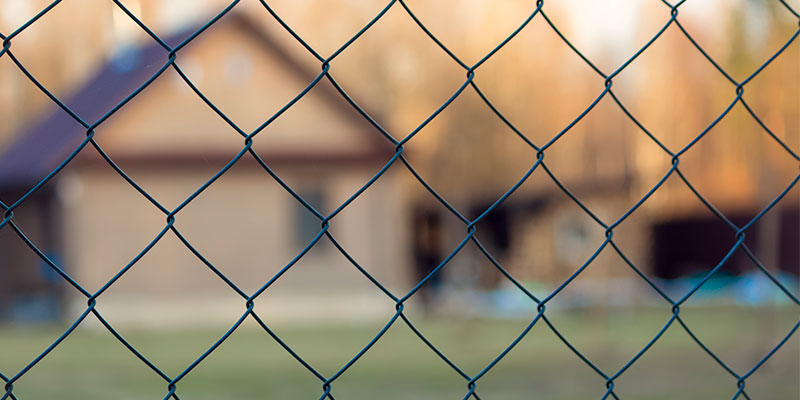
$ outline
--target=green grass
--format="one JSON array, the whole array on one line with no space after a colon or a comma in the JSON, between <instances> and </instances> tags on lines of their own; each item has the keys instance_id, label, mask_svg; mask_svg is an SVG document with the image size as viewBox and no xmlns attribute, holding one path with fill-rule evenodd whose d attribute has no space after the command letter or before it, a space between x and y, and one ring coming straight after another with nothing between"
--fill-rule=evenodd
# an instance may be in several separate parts
<instances>
[{"instance_id":1,"label":"green grass","mask_svg":"<svg viewBox=\"0 0 800 400\"><path fill-rule=\"evenodd\" d=\"M160 399L165 395L167 384L130 353L105 330L80 328L16 383L14 392L20 400L53 399ZM184 400L263 399L317 399L321 393L321 382L292 358L252 322L248 322L178 384L178 393ZM466 392L466 381L439 359L400 320L384 337L332 385L336 399L460 399ZM599 399L604 393L605 381L577 357L543 324L537 324L516 348L478 381L478 393L485 399ZM736 390L736 380L711 359L675 323L652 348L616 380L616 392L622 399L730 399ZM797 308L774 309L686 308L681 314L701 339L739 374L745 373L778 342L800 318ZM646 344L670 318L667 309L636 309L624 311L553 312L551 320L568 339L607 374L614 374ZM511 319L496 320L480 319L430 318L414 317L423 333L468 374L478 373L522 331L528 321ZM274 330L322 374L330 377L378 332L384 321L351 325L319 325L275 324ZM218 329L207 328L153 331L121 327L119 332L169 376L176 376L226 331L221 322ZM767 363L747 380L747 390L753 399L798 399L799 393L800 356L797 333ZM12 377L59 335L63 327L7 327L0 329L0 372Z\"/></svg>"}]
</instances>

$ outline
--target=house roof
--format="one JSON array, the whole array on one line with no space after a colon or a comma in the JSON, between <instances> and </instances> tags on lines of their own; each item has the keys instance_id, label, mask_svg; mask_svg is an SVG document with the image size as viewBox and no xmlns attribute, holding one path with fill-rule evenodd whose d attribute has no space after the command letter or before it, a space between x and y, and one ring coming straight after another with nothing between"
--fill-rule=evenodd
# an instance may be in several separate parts
<instances>
[{"instance_id":1,"label":"house roof","mask_svg":"<svg viewBox=\"0 0 800 400\"><path fill-rule=\"evenodd\" d=\"M55 105L16 135L12 141L0 155L0 188L31 185L41 179L67 157L85 137L86 130L66 112ZM164 63L168 55L165 49L154 42L122 53L120 57L111 59L89 80L64 102L71 110L89 123L95 121L117 104L144 82ZM386 156L392 154L392 146L363 118L353 115L353 110L331 85L317 85L313 91L334 111L348 118L353 128L364 136L368 151L363 154L305 154L299 151L271 154L270 161L285 163L322 163L343 162L347 163L382 160L387 160ZM300 80L308 83L319 74L300 62L288 52L268 33L249 18L235 11L217 21L210 29L216 29L225 25L230 25L242 30L257 41L262 48L282 63ZM172 157L168 154L133 156L122 154L120 158L146 165L159 162L190 165L195 161L191 154L180 154ZM198 25L190 27L163 39L169 46L176 46L202 26ZM199 158L209 158L207 153ZM124 107L118 113L125 113ZM220 154L220 158L230 157Z\"/></svg>"}]
</instances>

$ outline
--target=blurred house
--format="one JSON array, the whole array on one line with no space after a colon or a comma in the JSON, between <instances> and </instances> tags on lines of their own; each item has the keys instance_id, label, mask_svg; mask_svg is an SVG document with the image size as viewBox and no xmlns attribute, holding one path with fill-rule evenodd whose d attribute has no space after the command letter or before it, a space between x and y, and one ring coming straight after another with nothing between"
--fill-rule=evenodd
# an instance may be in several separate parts
<instances>
[{"instance_id":1,"label":"blurred house","mask_svg":"<svg viewBox=\"0 0 800 400\"><path fill-rule=\"evenodd\" d=\"M43 252L90 292L98 290L146 247L166 225L167 215L125 180L131 179L167 210L173 210L214 176L245 146L245 138L208 107L171 67L96 129L95 141L128 178L116 172L90 143L68 166L14 211L14 221ZM320 231L320 219L301 206L249 153L175 214L175 227L202 259L170 231L99 298L98 307L112 320L197 320L234 317L230 310L241 310L245 301L204 263L210 263L247 294L253 293L292 260ZM255 137L252 148L270 169L323 215L328 215L372 178L393 155L393 146L351 108L325 79ZM197 88L247 134L252 132L297 95L318 75L317 61L299 60L285 51L280 41L234 10L178 52L177 64ZM392 169L332 220L330 232L358 263L389 288L407 287L407 206L398 177ZM385 298L325 237L259 298L258 307L266 314L334 316L341 311L365 316L383 307L370 299ZM51 106L50 112L19 133L0 157L0 199L10 205L70 154L85 137L87 131L62 110ZM0 233L0 315L31 314L15 312L41 299L54 306L67 302L83 308L87 300L57 277L7 226ZM87 122L95 121L123 100L168 61L168 52L155 42L144 46L128 46L64 102ZM164 40L173 47L198 29L197 25Z\"/></svg>"},{"instance_id":2,"label":"blurred house","mask_svg":"<svg viewBox=\"0 0 800 400\"><path fill-rule=\"evenodd\" d=\"M798 147L797 47L796 42L746 86L745 100L771 131L766 131L739 103L680 158L679 170L702 197L739 227L746 224L793 182L797 174L797 160L770 135L783 141L796 154ZM607 225L615 222L647 194L672 167L671 155L637 126L607 95L592 111L546 151L545 164L565 188ZM537 282L552 288L566 280L588 260L605 239L605 229L568 197L540 167L518 190L477 225L477 236L496 259L519 280ZM633 116L671 152L678 152L708 127L736 97L735 87L698 51L676 26L671 27L614 81L614 92ZM719 263L736 243L735 230L715 215L675 173L614 230L614 240L626 257L650 278L670 279L706 273ZM453 118L441 140L429 183L469 219L476 218L513 185L535 161L536 152L496 119L479 99L473 99L466 118ZM583 111L602 90L602 77L574 66L584 66L564 43L556 41L547 47L535 46L538 57L519 51L512 62L479 85L495 105L523 134L541 146ZM793 35L797 23L778 7L764 6L771 15L769 28L749 32L743 28L743 10L732 6L711 27L702 11L693 17L682 16L680 22L729 74L740 81L755 71ZM747 230L745 242L769 272L800 274L799 192L796 185L773 209ZM575 295L611 302L637 291L655 294L609 245L566 291ZM443 272L455 286L493 288L506 281L477 248L469 244L463 250L468 256L456 256ZM436 216L419 220L440 223L441 261L466 234L464 224L422 189L418 214ZM641 35L629 34L644 44L664 21L664 10L656 3L639 17ZM758 268L741 249L733 254L720 274L741 274ZM608 73L639 49L633 42L616 63L593 55L590 59ZM518 86L492 93L491 78ZM487 72L480 70L476 76L483 80Z\"/></svg>"},{"instance_id":3,"label":"blurred house","mask_svg":"<svg viewBox=\"0 0 800 400\"><path fill-rule=\"evenodd\" d=\"M165 225L166 215L116 173L90 145L62 172L15 211L15 220L44 252L93 292L136 256ZM171 67L163 75L96 129L95 140L114 162L168 210L173 210L231 160L244 146L244 138L203 102ZM286 265L319 230L319 219L305 210L247 153L240 162L176 214L176 226L192 246L249 294ZM76 91L65 102L91 124L164 65L169 55L112 3L98 3L82 24L73 23L70 1L62 3L24 34L14 40L14 52L48 88ZM255 3L242 3L178 53L176 63L206 97L248 134L303 90L319 72L319 64ZM394 149L324 80L255 137L253 148L272 170L325 215L332 211L377 172ZM401 294L437 266L466 235L465 225L397 165L332 220L331 231L356 260L383 283ZM396 6L332 62L333 73L397 139L412 131L463 83L464 73ZM536 151L502 123L469 87L407 144L409 160L421 177L469 220L478 216L518 180L536 160ZM604 79L587 66L541 19L537 18L477 70L477 84L498 110L537 146L547 142L587 107L604 88ZM612 224L642 198L672 166L671 157L606 97L546 152L545 164L564 186L603 222ZM564 281L588 260L605 239L605 229L568 197L540 166L518 190L478 224L477 238L514 277L551 286ZM616 78L612 89L634 117L670 151L678 151L707 127L735 96L735 89L673 25ZM796 161L739 104L680 159L680 171L708 201L741 227L768 203L797 175ZM614 230L614 243L648 276L668 279L709 271L735 243L734 231L715 216L675 174ZM126 315L203 313L241 308L242 300L170 232L102 296L101 306L127 305ZM0 200L13 202L66 157L85 136L85 130L57 108L41 119L38 109L53 102L39 92L25 93L25 78L6 57L0 58L0 114L18 134L0 158ZM268 290L259 306L280 294L282 313L392 310L392 305L362 300L379 292L325 239ZM682 5L680 22L736 80L748 76L793 34L797 21L778 9L767 29L748 31L741 9L703 6L692 12ZM748 85L744 96L772 133L798 152L798 47L795 43ZM464 61L480 59L530 13L529 1L499 6L489 1L460 10L469 14L449 21L435 32ZM60 301L47 296L64 288L63 280L49 270L8 227L0 230L0 265L14 265L13 280L0 281L0 301L45 309ZM797 186L748 233L746 242L768 269L798 273L800 266ZM322 55L338 49L376 11L362 4L334 10L291 2L277 12ZM669 7L655 3L638 6L614 34L577 46L605 73L613 71L669 19ZM609 246L567 291L607 299L626 293L625 280L636 290L648 288ZM157 33L172 32L228 4L215 0L184 2L126 1L125 5ZM491 289L505 280L475 246L468 244L429 285ZM567 38L592 37L612 20L566 4L546 6ZM755 267L745 254L737 252L724 270L735 275ZM412 7L419 14L441 15L449 6L429 1ZM347 307L320 307L322 299L353 300ZM164 39L174 46L199 26ZM84 73L100 61L101 71L87 82ZM563 22L583 12L591 24ZM13 125L34 119L22 130Z\"/></svg>"}]
</instances>

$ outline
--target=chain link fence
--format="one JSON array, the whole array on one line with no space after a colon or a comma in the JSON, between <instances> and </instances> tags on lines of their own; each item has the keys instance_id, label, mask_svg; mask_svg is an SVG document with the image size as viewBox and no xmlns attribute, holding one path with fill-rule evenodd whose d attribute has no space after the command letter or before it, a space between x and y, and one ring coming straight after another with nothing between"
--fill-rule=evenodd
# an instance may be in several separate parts
<instances>
[{"instance_id":1,"label":"chain link fence","mask_svg":"<svg viewBox=\"0 0 800 400\"><path fill-rule=\"evenodd\" d=\"M96 120L87 120L69 107L34 76L14 54L14 39L62 2L55 1L12 32L2 32L0 56L11 60L34 85L85 130L85 139L47 175L18 198L0 201L3 212L0 229L12 231L77 293L86 298L85 309L55 341L19 371L0 371L0 377L5 383L0 400L17 399L15 384L74 332L88 318L96 318L115 339L165 382L164 399L180 399L180 382L221 345L248 319L252 319L277 343L320 382L319 399L334 399L337 380L377 343L392 326L405 324L442 362L442 368L449 368L462 377L465 385L462 397L480 399L480 380L510 353L535 326L553 331L565 346L605 381L605 387L598 389L598 398L619 398L615 390L616 382L656 343L669 328L677 325L737 383L731 387L732 399L748 398L747 381L792 337L800 324L799 320L750 370L735 370L714 353L681 317L682 306L727 263L735 252L743 251L759 270L796 306L800 306L800 300L763 265L744 241L750 229L797 185L800 174L747 223L736 225L705 198L681 172L681 159L740 102L769 138L781 146L792 160L800 161L800 156L776 136L744 99L748 84L795 42L800 30L795 31L776 52L744 79L737 80L705 51L680 22L680 10L685 0L673 4L662 0L668 20L651 38L628 59L612 71L601 70L577 48L548 16L544 0L535 1L526 19L489 52L473 64L466 63L433 34L404 0L392 0L354 35L329 55L321 54L298 34L265 0L260 1L264 11L319 62L320 71L303 90L254 130L245 132L219 108L192 82L178 64L185 47L237 6L235 0L177 46L170 46L120 1L114 0L115 5L163 48L165 57L162 65L143 83L120 102ZM163 213L166 223L156 237L94 293L86 289L29 238L15 220L15 211L57 175L82 152L95 152L145 199ZM105 293L166 235L175 235L187 248L240 297L245 309L232 327L180 373L172 376L166 374L119 333L97 309ZM169 69L173 69L193 92L230 127L231 134L241 136L241 150L221 169L174 208L165 207L119 167L95 140L96 130ZM275 275L267 278L258 290L248 293L238 287L215 265L202 256L203 249L192 247L175 225L181 211L244 158L252 158L301 205L319 219L319 229L313 239ZM254 308L261 295L267 291L320 241L328 241L381 292L395 304L394 313L379 332L354 356L332 375L323 375L271 329ZM347 103L374 127L374 132L395 147L394 154L387 158L378 172L328 215L316 209L278 175L252 147L261 133L323 80L329 81ZM457 246L426 276L405 293L393 293L356 261L330 231L336 217L374 184L395 164L404 166L445 209L463 223L464 234ZM463 69L463 82L451 96L409 133L391 132L382 126L350 96L334 77L335 70L331 63L375 25L391 9L401 9L418 28L456 64ZM481 370L473 374L467 373L431 342L406 314L406 304L469 243L473 243L500 273L535 305L536 309L524 330ZM537 155L522 178L474 219L469 219L447 201L414 168L405 155L406 146L465 91L474 91L497 118L529 145ZM605 232L605 239L590 258L548 294L539 297L531 292L500 264L478 237L477 224L510 197L537 170L543 170L550 179ZM544 143L534 143L491 102L475 81L483 65L535 19L542 19L570 50L604 80L604 87L581 113ZM671 164L658 182L618 219L611 221L601 219L563 184L548 167L545 159L549 149L563 137L604 98L610 98L637 128L670 157ZM654 337L618 370L603 370L568 340L548 319L548 304L589 267L598 255L606 248L612 249L640 279L659 294L672 314ZM687 40L730 84L730 101L724 111L682 148L672 150L660 142L623 103L614 92L615 78L652 45L671 26L677 27ZM718 263L707 270L695 286L679 297L670 296L622 251L615 241L615 230L671 177L676 177L721 221L729 227L735 243ZM785 12L800 21L800 14L783 0L777 0Z\"/></svg>"}]
</instances>

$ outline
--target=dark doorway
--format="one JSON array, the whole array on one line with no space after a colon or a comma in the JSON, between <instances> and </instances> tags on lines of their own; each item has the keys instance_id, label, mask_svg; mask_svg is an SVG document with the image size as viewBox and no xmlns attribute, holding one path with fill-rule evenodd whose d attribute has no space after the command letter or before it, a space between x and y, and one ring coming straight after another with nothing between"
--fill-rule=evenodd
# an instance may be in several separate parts
<instances>
[{"instance_id":1,"label":"dark doorway","mask_svg":"<svg viewBox=\"0 0 800 400\"><path fill-rule=\"evenodd\" d=\"M735 231L718 218L712 216L703 218L691 218L669 221L653 225L653 257L654 273L658 278L671 279L710 270L719 263L736 242ZM776 221L777 237L778 242L772 246L776 253L774 259L778 264L764 266L771 271L782 271L797 275L800 271L800 213L797 207L771 211L781 213ZM739 250L734 253L723 269L726 273L739 274L757 268L743 251ZM745 242L749 249L757 253L759 244L759 221L746 231ZM748 223L755 216L740 214L728 217L733 223L740 227Z\"/></svg>"}]
</instances>

